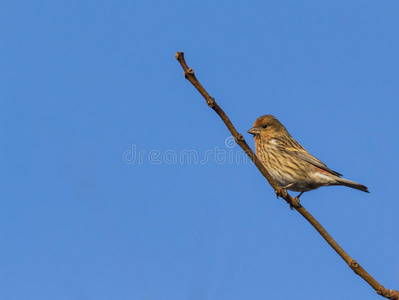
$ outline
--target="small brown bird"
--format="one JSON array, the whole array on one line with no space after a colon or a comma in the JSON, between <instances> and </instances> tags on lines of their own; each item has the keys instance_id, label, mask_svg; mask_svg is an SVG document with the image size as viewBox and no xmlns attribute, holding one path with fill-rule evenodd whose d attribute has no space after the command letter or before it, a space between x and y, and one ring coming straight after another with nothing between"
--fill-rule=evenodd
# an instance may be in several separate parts
<instances>
[{"instance_id":1,"label":"small brown bird","mask_svg":"<svg viewBox=\"0 0 399 300\"><path fill-rule=\"evenodd\" d=\"M295 141L283 125L272 115L264 115L256 120L253 127L247 132L254 135L256 154L267 170L276 182L282 187L294 191L300 192L299 197L304 192L316 189L322 186L343 185L369 193L367 186L342 178L341 174L330 169L322 162L308 153L299 143Z\"/></svg>"}]
</instances>

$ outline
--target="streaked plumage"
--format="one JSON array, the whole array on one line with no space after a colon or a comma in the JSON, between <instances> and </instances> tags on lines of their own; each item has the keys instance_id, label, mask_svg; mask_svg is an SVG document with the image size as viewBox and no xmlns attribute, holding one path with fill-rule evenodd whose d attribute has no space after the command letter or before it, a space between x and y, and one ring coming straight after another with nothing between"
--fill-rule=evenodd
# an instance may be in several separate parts
<instances>
[{"instance_id":1,"label":"streaked plumage","mask_svg":"<svg viewBox=\"0 0 399 300\"><path fill-rule=\"evenodd\" d=\"M339 185L343 185L366 192L368 192L367 187L358 183L342 178L341 174L328 168L325 164L307 152L306 149L293 139L284 126L273 116L269 115L265 115L257 119L252 127L248 132L254 135L256 153L258 157L270 174L279 185L293 191L302 192L313 190L322 186Z\"/></svg>"}]
</instances>

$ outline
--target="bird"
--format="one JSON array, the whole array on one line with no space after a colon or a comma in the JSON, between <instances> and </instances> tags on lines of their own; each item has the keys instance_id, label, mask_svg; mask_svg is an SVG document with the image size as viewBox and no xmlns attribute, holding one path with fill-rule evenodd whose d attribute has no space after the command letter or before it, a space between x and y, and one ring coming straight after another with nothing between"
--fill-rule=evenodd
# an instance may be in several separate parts
<instances>
[{"instance_id":1,"label":"bird","mask_svg":"<svg viewBox=\"0 0 399 300\"><path fill-rule=\"evenodd\" d=\"M254 136L256 154L259 159L273 179L283 188L300 193L297 197L298 199L305 192L317 189L320 187L327 186L341 185L356 189L364 192L369 193L368 188L365 186L356 182L342 178L342 174L330 169L322 162L311 154L291 136L285 127L273 115L265 115L258 118L255 122L253 127L247 131Z\"/></svg>"}]
</instances>

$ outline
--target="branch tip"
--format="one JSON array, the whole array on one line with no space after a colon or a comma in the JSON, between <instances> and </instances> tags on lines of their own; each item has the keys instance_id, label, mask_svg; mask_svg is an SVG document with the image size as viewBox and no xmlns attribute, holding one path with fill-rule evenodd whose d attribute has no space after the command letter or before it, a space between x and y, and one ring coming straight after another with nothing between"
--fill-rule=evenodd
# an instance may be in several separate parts
<instances>
[{"instance_id":1,"label":"branch tip","mask_svg":"<svg viewBox=\"0 0 399 300\"><path fill-rule=\"evenodd\" d=\"M177 60L181 57L179 56L183 56L185 54L183 52L179 51L180 52L176 52L175 57Z\"/></svg>"}]
</instances>

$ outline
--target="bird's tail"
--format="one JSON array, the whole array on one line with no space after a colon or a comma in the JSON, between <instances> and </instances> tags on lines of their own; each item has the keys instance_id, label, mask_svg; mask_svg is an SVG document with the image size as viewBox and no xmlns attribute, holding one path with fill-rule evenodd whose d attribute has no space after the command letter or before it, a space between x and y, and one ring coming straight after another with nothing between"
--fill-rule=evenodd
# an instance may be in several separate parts
<instances>
[{"instance_id":1,"label":"bird's tail","mask_svg":"<svg viewBox=\"0 0 399 300\"><path fill-rule=\"evenodd\" d=\"M369 193L368 188L365 186L356 182L352 181L342 178L336 178L337 181L339 185L342 185L350 187L361 191Z\"/></svg>"}]
</instances>

